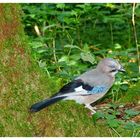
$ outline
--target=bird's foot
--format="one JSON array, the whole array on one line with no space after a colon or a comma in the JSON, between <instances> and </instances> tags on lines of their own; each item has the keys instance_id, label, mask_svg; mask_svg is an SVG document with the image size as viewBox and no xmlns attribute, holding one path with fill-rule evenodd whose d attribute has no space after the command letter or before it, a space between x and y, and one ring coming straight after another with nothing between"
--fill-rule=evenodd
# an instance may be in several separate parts
<instances>
[{"instance_id":1,"label":"bird's foot","mask_svg":"<svg viewBox=\"0 0 140 140\"><path fill-rule=\"evenodd\" d=\"M91 111L90 114L91 115L95 114L96 113L95 109L98 109L96 107L92 107L90 104L86 104L85 107L86 108L87 108Z\"/></svg>"}]
</instances>

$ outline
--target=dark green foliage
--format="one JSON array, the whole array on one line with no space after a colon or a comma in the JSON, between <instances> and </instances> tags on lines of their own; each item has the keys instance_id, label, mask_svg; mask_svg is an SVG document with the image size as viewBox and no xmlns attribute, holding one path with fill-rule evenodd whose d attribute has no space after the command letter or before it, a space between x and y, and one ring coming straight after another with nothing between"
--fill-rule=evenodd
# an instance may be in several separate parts
<instances>
[{"instance_id":1,"label":"dark green foliage","mask_svg":"<svg viewBox=\"0 0 140 140\"><path fill-rule=\"evenodd\" d=\"M136 54L135 41L133 35L133 30L131 21L132 11L132 4L22 4L23 12L24 10L23 22L25 26L25 30L29 36L30 45L33 50L33 56L37 60L39 64L46 72L51 77L55 76L68 80L79 74L89 68L94 66L100 58L107 57L119 58L121 61L127 68L127 72L134 70L135 74L131 73L131 75L136 76L136 70L138 73L138 68L136 58ZM137 25L137 32L139 32L139 25ZM138 11L139 4L135 10ZM129 61L133 63L125 63ZM130 60L134 60L133 62ZM124 89L124 87L121 88Z\"/></svg>"},{"instance_id":2,"label":"dark green foliage","mask_svg":"<svg viewBox=\"0 0 140 140\"><path fill-rule=\"evenodd\" d=\"M108 109L99 111L92 116L93 121L95 125L98 125L99 122L97 120L101 119L105 121L104 122L109 128L113 129L118 136L121 136L121 133L124 131L130 131L134 133L132 134L133 133L129 133L129 136L138 136L139 134L140 124L136 123L130 119L132 119L132 118L138 115L140 115L140 111L135 111L137 110L127 108L127 106L118 104L108 104ZM120 131L119 133L117 132Z\"/></svg>"}]
</instances>

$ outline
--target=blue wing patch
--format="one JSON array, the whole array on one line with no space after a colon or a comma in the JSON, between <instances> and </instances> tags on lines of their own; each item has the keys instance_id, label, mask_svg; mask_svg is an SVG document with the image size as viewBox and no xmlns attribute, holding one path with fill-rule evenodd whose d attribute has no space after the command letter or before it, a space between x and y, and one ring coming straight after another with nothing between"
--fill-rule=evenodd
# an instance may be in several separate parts
<instances>
[{"instance_id":1,"label":"blue wing patch","mask_svg":"<svg viewBox=\"0 0 140 140\"><path fill-rule=\"evenodd\" d=\"M93 88L89 91L87 92L91 94L96 94L105 92L107 89L105 86L97 86Z\"/></svg>"}]
</instances>

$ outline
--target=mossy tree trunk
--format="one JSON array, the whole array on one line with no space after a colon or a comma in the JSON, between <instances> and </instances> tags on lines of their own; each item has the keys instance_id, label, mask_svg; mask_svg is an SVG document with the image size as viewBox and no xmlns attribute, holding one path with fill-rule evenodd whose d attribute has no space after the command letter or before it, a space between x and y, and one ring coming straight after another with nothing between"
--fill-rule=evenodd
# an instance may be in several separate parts
<instances>
[{"instance_id":1,"label":"mossy tree trunk","mask_svg":"<svg viewBox=\"0 0 140 140\"><path fill-rule=\"evenodd\" d=\"M27 38L25 37L23 27L21 23L21 17L22 12L18 4L0 4L0 136L32 136L36 135L35 129L33 126L33 122L29 119L30 115L28 112L28 109L33 102L38 99L42 96L47 93L47 79L44 74L40 71L33 61L30 56L30 50L26 42ZM40 95L40 97L37 96Z\"/></svg>"}]
</instances>

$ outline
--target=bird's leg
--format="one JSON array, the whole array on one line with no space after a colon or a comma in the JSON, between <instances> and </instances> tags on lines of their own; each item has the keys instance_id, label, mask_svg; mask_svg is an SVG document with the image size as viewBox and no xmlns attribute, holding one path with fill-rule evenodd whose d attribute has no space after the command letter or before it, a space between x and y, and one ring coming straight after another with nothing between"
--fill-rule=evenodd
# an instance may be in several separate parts
<instances>
[{"instance_id":1,"label":"bird's leg","mask_svg":"<svg viewBox=\"0 0 140 140\"><path fill-rule=\"evenodd\" d=\"M87 108L92 111L91 112L92 115L96 113L97 112L93 109L96 109L96 107L92 107L90 104L85 104L85 108Z\"/></svg>"}]
</instances>

